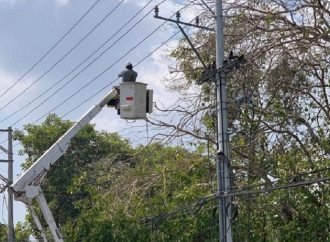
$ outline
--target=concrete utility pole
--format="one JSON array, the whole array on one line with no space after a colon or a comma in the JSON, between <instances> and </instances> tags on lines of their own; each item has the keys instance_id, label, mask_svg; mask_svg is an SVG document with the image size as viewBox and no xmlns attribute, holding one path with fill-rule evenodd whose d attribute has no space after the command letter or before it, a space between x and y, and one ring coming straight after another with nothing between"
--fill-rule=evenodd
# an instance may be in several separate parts
<instances>
[{"instance_id":1,"label":"concrete utility pole","mask_svg":"<svg viewBox=\"0 0 330 242\"><path fill-rule=\"evenodd\" d=\"M8 238L9 242L14 242L15 240L14 230L13 213L13 191L12 189L8 189ZM12 135L12 129L10 126L8 129L8 178L9 182L8 186L12 185L13 181L13 154Z\"/></svg>"},{"instance_id":2,"label":"concrete utility pole","mask_svg":"<svg viewBox=\"0 0 330 242\"><path fill-rule=\"evenodd\" d=\"M8 180L7 185L9 188L11 184L12 186L13 180L13 156L12 135L12 128L10 127L7 129L0 129L0 132L7 132L8 134L8 148L6 149L0 145L0 149L5 152L8 156L8 160L0 160L0 162L8 162ZM15 240L14 230L13 215L13 193L12 189L8 188L8 228L7 232L8 240L10 242L14 242Z\"/></svg>"},{"instance_id":3,"label":"concrete utility pole","mask_svg":"<svg viewBox=\"0 0 330 242\"><path fill-rule=\"evenodd\" d=\"M230 192L230 178L228 154L228 138L227 105L225 71L221 68L224 64L224 52L223 13L222 0L216 0L216 9L215 13L216 17L216 22L215 26L216 34L216 61L217 67L220 67L220 73L217 73L216 77L217 97L218 139L218 147L216 164L217 176L217 191L218 195ZM219 214L219 238L220 242L232 242L231 210L231 197L220 197L218 206Z\"/></svg>"},{"instance_id":4,"label":"concrete utility pole","mask_svg":"<svg viewBox=\"0 0 330 242\"><path fill-rule=\"evenodd\" d=\"M222 0L215 0L216 6L215 17L216 21L215 25L216 39L216 63L217 69L216 74L213 72L207 74L197 81L197 84L205 83L211 79L214 80L214 74L216 77L217 98L218 138L218 145L216 165L217 173L217 194L220 195L230 193L231 189L230 166L228 156L228 135L227 112L226 87L225 74L234 68L238 67L241 62L242 62L243 56L236 58L231 58L228 60L226 65L224 65L224 48L223 17ZM223 196L219 196L218 211L219 209L219 238L220 242L232 242L232 227L231 225L232 209L231 197ZM182 33L185 37L188 43L205 69L206 71L208 69L206 65L186 33L180 25L186 25L211 31L215 30L210 28L199 26L199 19L196 18L196 24L188 23L180 21L180 13L176 12L176 20L166 18L159 16L159 9L157 5L155 8L155 18L176 23ZM211 8L202 0L203 4L214 14Z\"/></svg>"}]
</instances>

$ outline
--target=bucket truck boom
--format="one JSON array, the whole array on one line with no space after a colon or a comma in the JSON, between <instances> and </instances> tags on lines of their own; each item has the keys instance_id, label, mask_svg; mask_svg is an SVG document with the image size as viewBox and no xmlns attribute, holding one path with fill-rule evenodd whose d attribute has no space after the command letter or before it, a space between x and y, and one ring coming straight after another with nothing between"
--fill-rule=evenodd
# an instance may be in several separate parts
<instances>
[{"instance_id":1,"label":"bucket truck boom","mask_svg":"<svg viewBox=\"0 0 330 242\"><path fill-rule=\"evenodd\" d=\"M85 127L102 109L111 100L117 96L117 91L114 87L98 104L95 105L85 114L62 136L32 165L29 169L25 171L11 187L14 193L15 199L24 203L32 209L31 204L32 200L36 199L40 207L44 217L51 231L53 237L56 242L63 242L63 239L56 224L51 211L48 206L45 198L40 187L42 181L49 169L67 150L71 141L81 129ZM43 239L47 241L46 237L40 222L33 210L31 210L35 222L42 235Z\"/></svg>"}]
</instances>

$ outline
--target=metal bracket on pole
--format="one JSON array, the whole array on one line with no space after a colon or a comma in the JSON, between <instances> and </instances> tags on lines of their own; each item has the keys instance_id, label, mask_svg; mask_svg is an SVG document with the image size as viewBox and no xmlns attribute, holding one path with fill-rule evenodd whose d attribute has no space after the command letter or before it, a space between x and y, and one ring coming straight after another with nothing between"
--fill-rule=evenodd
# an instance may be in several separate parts
<instances>
[{"instance_id":1,"label":"metal bracket on pole","mask_svg":"<svg viewBox=\"0 0 330 242\"><path fill-rule=\"evenodd\" d=\"M177 25L184 36L188 42L192 49L195 53L197 57L203 66L205 70L206 68L207 70L207 67L205 63L204 62L196 49L190 40L188 36L185 32L183 28L181 27L179 23L177 23Z\"/></svg>"},{"instance_id":2,"label":"metal bracket on pole","mask_svg":"<svg viewBox=\"0 0 330 242\"><path fill-rule=\"evenodd\" d=\"M207 30L209 31L213 31L214 32L216 30L207 27L201 26L199 24L199 19L200 18L196 17L196 24L189 23L180 21L180 12L177 12L176 14L176 18L178 19L174 20L169 18L165 18L158 15L159 13L159 9L157 5L154 10L155 10L155 14L154 17L160 19L167 21L176 23L178 27L188 42L190 46L203 66L206 71L208 68L207 66L196 49L186 33L185 33L184 29L179 25L181 24Z\"/></svg>"},{"instance_id":3,"label":"metal bracket on pole","mask_svg":"<svg viewBox=\"0 0 330 242\"><path fill-rule=\"evenodd\" d=\"M213 15L215 18L215 12L209 7L205 1L201 0L201 1L204 5Z\"/></svg>"},{"instance_id":4,"label":"metal bracket on pole","mask_svg":"<svg viewBox=\"0 0 330 242\"><path fill-rule=\"evenodd\" d=\"M0 145L0 150L1 150L7 154L8 154L8 150L4 148L4 147Z\"/></svg>"}]
</instances>

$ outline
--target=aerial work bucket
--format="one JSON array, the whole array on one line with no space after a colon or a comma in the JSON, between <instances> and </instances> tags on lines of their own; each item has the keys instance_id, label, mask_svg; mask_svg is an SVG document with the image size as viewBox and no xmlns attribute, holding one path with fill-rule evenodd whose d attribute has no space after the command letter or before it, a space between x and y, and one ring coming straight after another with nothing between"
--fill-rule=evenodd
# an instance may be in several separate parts
<instances>
[{"instance_id":1,"label":"aerial work bucket","mask_svg":"<svg viewBox=\"0 0 330 242\"><path fill-rule=\"evenodd\" d=\"M120 112L120 117L124 119L146 119L146 112L151 113L152 109L152 90L146 90L147 84L139 82L125 82L120 84L120 100L119 104Z\"/></svg>"}]
</instances>

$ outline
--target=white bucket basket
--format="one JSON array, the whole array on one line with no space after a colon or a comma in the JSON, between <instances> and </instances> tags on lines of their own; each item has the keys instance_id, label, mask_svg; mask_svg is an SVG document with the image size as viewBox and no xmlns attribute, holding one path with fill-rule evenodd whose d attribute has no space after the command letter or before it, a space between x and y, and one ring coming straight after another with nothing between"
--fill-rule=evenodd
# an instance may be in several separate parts
<instances>
[{"instance_id":1,"label":"white bucket basket","mask_svg":"<svg viewBox=\"0 0 330 242\"><path fill-rule=\"evenodd\" d=\"M139 82L127 82L125 83L121 83L120 86L120 117L124 119L145 119L146 117L147 98L146 94L147 92L146 88L147 84Z\"/></svg>"}]
</instances>

